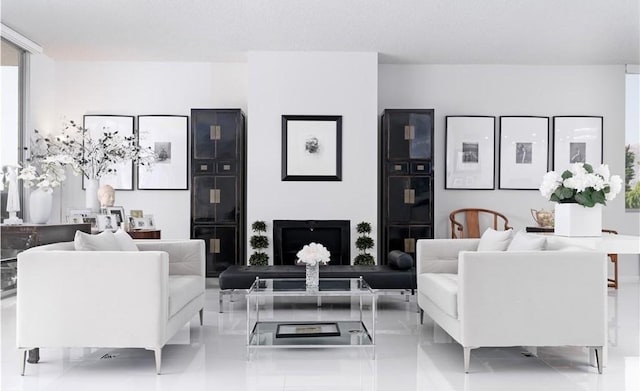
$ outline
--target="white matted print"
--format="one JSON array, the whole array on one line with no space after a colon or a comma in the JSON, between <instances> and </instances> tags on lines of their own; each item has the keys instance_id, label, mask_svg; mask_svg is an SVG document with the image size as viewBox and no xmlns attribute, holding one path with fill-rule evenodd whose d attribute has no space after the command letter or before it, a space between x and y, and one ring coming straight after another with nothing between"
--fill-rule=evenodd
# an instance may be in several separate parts
<instances>
[{"instance_id":1,"label":"white matted print","mask_svg":"<svg viewBox=\"0 0 640 391\"><path fill-rule=\"evenodd\" d=\"M104 115L85 115L83 124L84 128L88 129L89 133L93 139L97 139L102 136L105 132L115 132L124 137L134 137L134 116ZM129 160L128 162L118 163L111 167L116 170L114 174L107 174L100 178L100 187L107 184L110 185L116 190L133 190L133 163ZM86 180L83 175L83 189L85 189L84 180Z\"/></svg>"},{"instance_id":2,"label":"white matted print","mask_svg":"<svg viewBox=\"0 0 640 391\"><path fill-rule=\"evenodd\" d=\"M98 230L101 231L109 230L114 231L118 229L117 217L112 215L107 215L101 214L96 216Z\"/></svg>"},{"instance_id":3,"label":"white matted print","mask_svg":"<svg viewBox=\"0 0 640 391\"><path fill-rule=\"evenodd\" d=\"M342 172L342 143L341 138L342 116L302 116L282 115L282 181L340 181Z\"/></svg>"},{"instance_id":4,"label":"white matted print","mask_svg":"<svg viewBox=\"0 0 640 391\"><path fill-rule=\"evenodd\" d=\"M495 116L446 116L446 151L445 170L446 174L445 189L494 189L495 153Z\"/></svg>"},{"instance_id":5,"label":"white matted print","mask_svg":"<svg viewBox=\"0 0 640 391\"><path fill-rule=\"evenodd\" d=\"M602 141L603 137L603 117L599 116L557 116L553 118L553 136L554 140L553 159L553 170L559 173L563 172L569 168L572 163L588 163L595 167L602 164L603 145Z\"/></svg>"},{"instance_id":6,"label":"white matted print","mask_svg":"<svg viewBox=\"0 0 640 391\"><path fill-rule=\"evenodd\" d=\"M499 140L500 152L499 189L538 189L542 179L548 170L548 153L549 117L523 116L502 116L500 120L500 135Z\"/></svg>"},{"instance_id":7,"label":"white matted print","mask_svg":"<svg viewBox=\"0 0 640 391\"><path fill-rule=\"evenodd\" d=\"M138 167L138 180L137 189L142 190L188 190L188 116L151 115L149 116L138 116L139 147L144 148L150 147L157 155L156 161L149 167Z\"/></svg>"}]
</instances>

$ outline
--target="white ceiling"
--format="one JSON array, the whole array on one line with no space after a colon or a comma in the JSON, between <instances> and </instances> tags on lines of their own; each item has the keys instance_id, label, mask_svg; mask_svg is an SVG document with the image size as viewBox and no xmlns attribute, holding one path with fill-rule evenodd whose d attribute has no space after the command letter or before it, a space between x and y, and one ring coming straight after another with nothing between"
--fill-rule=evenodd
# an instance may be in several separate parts
<instances>
[{"instance_id":1,"label":"white ceiling","mask_svg":"<svg viewBox=\"0 0 640 391\"><path fill-rule=\"evenodd\" d=\"M257 50L324 51L365 51L380 52L380 63L481 64L613 64L640 63L640 0L7 0L1 0L1 18L3 23L44 47L45 54L57 60L188 61L245 61L247 51Z\"/></svg>"}]
</instances>

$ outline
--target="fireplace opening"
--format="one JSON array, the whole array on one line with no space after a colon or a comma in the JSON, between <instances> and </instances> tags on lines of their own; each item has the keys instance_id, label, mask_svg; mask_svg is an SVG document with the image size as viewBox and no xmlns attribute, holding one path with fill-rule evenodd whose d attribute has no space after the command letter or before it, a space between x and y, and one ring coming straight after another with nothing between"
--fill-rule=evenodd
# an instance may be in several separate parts
<instances>
[{"instance_id":1,"label":"fireplace opening","mask_svg":"<svg viewBox=\"0 0 640 391\"><path fill-rule=\"evenodd\" d=\"M296 254L303 246L312 242L321 244L327 248L331 254L329 265L350 265L350 220L274 220L273 225L274 257L274 265L294 265L297 259Z\"/></svg>"}]
</instances>

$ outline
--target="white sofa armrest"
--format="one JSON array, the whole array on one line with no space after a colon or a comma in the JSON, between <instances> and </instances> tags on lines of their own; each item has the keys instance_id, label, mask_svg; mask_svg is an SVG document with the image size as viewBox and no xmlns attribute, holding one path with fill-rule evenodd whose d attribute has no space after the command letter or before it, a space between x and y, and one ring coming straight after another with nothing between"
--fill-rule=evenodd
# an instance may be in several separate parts
<instances>
[{"instance_id":1,"label":"white sofa armrest","mask_svg":"<svg viewBox=\"0 0 640 391\"><path fill-rule=\"evenodd\" d=\"M164 343L168 312L168 253L156 251L140 252L102 251L98 252L72 251L44 251L34 248L18 255L18 268L19 282L17 290L17 346L21 348L44 347L161 347Z\"/></svg>"},{"instance_id":2,"label":"white sofa armrest","mask_svg":"<svg viewBox=\"0 0 640 391\"><path fill-rule=\"evenodd\" d=\"M169 255L169 275L199 275L205 278L205 244L203 240L197 239L189 240L136 240L135 243L141 251L166 251Z\"/></svg>"},{"instance_id":3,"label":"white sofa armrest","mask_svg":"<svg viewBox=\"0 0 640 391\"><path fill-rule=\"evenodd\" d=\"M458 255L460 251L472 251L477 249L479 243L479 239L422 239L417 241L416 258L416 266L417 274L426 273L457 273L458 269Z\"/></svg>"},{"instance_id":4,"label":"white sofa armrest","mask_svg":"<svg viewBox=\"0 0 640 391\"><path fill-rule=\"evenodd\" d=\"M461 328L460 343L464 346L604 346L606 341L606 257L604 253L590 252L545 251L529 252L464 252L460 252L458 280L458 311Z\"/></svg>"}]
</instances>

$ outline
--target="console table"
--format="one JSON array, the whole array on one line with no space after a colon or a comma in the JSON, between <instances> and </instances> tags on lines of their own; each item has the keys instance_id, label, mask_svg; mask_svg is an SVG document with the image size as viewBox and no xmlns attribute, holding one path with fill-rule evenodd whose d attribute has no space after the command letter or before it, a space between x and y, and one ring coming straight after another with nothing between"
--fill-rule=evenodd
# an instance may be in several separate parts
<instances>
[{"instance_id":1,"label":"console table","mask_svg":"<svg viewBox=\"0 0 640 391\"><path fill-rule=\"evenodd\" d=\"M526 227L527 232L543 235L547 238L547 242L548 248L572 246L578 246L598 250L608 254L640 254L640 236L630 235L618 235L604 234L600 236L590 237L570 237L555 235L552 228Z\"/></svg>"},{"instance_id":2,"label":"console table","mask_svg":"<svg viewBox=\"0 0 640 391\"><path fill-rule=\"evenodd\" d=\"M161 239L161 230L143 229L139 230L133 230L127 231L130 236L134 239Z\"/></svg>"}]
</instances>

